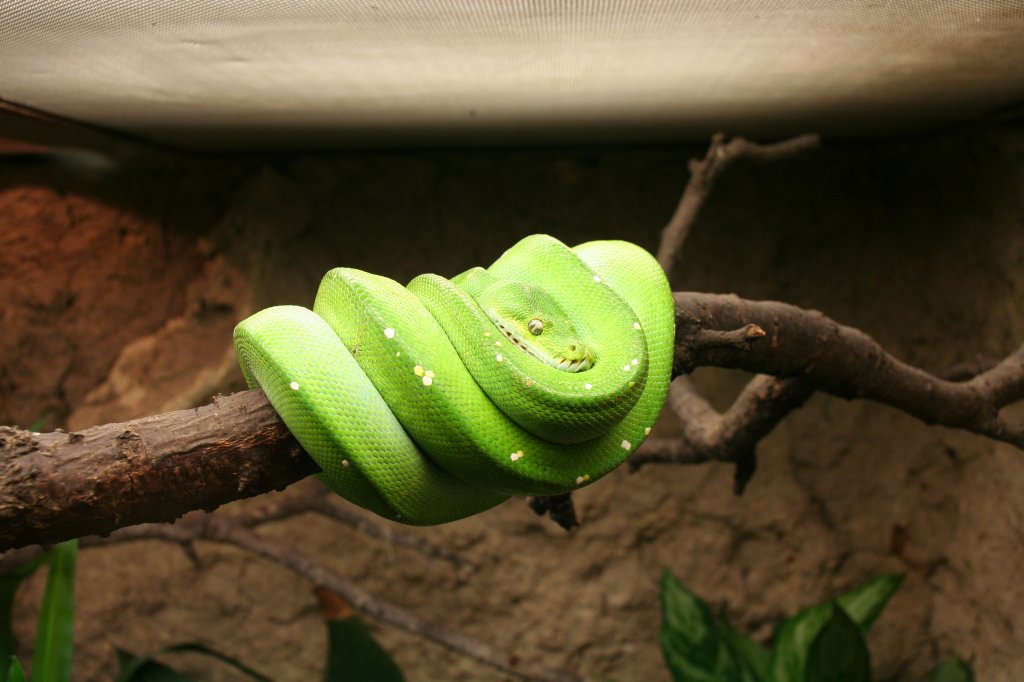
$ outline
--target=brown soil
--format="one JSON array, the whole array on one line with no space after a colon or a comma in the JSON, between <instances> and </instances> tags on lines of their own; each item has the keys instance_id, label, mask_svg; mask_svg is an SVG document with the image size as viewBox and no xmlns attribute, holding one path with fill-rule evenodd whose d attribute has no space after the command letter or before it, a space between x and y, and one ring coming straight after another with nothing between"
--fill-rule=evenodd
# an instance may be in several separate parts
<instances>
[{"instance_id":1,"label":"brown soil","mask_svg":"<svg viewBox=\"0 0 1024 682\"><path fill-rule=\"evenodd\" d=\"M973 661L979 680L1024 678L1017 627L1024 599L1016 568L1024 563L1024 457L1008 445L921 424L889 408L816 396L763 442L758 473L742 498L732 496L729 466L650 467L632 475L623 468L576 496L583 527L567 535L514 500L491 512L441 527L413 531L473 558L480 568L461 572L319 518L303 517L265 528L379 595L428 618L548 665L575 667L594 679L669 680L658 650L657 578L665 565L741 627L763 641L779 617L884 571L906 572L908 578L869 638L878 679L923 679L936 660L957 653ZM347 264L403 280L427 270L446 274L489 261L523 234L545 230L570 243L597 237L628 238L652 249L686 179L685 159L699 149L495 151L221 160L111 170L100 174L23 160L0 164L0 422L77 428L192 405L242 385L231 356L230 329L251 310L278 302L308 303L324 270ZM674 288L729 292L811 306L873 335L899 357L937 372L968 359L1003 356L1024 340L1024 133L1005 130L908 142L829 146L825 152L772 166L738 167L723 179L689 244ZM183 641L200 641L236 656L278 681L318 679L325 636L310 584L284 569L229 548L200 543L192 558L176 547L148 542L82 551L79 562L76 680L113 680L116 646L140 652ZM411 680L491 680L505 677L398 630L373 626ZM17 630L26 659L42 583L39 575L19 593ZM743 379L735 373L703 369L694 380L724 407ZM237 678L192 657L176 660L209 681ZM299 494L317 483L306 481L283 494Z\"/></svg>"}]
</instances>

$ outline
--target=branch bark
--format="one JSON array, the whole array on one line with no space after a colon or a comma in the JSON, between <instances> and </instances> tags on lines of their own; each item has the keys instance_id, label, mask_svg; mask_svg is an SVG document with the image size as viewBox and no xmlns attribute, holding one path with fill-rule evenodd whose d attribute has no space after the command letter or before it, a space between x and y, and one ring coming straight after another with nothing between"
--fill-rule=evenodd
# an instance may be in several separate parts
<instances>
[{"instance_id":1,"label":"branch bark","mask_svg":"<svg viewBox=\"0 0 1024 682\"><path fill-rule=\"evenodd\" d=\"M846 399L868 399L895 407L929 424L960 428L1024 448L1024 425L1001 418L1000 409L1024 398L1024 345L990 369L962 382L945 380L894 358L865 332L837 323L821 313L778 302L753 302L731 295L676 293L677 314L676 372L687 373L699 366L729 367L801 380L818 390ZM766 331L764 340L745 349L728 346L699 347L687 339L706 329L736 329L752 323Z\"/></svg>"},{"instance_id":2,"label":"branch bark","mask_svg":"<svg viewBox=\"0 0 1024 682\"><path fill-rule=\"evenodd\" d=\"M649 463L697 464L713 460L736 463L737 467L734 482L734 492L740 495L756 469L756 446L785 416L802 405L815 390L810 384L795 378L779 379L765 375L757 375L747 385L725 413L719 413L693 389L686 377L675 378L667 401L683 427L679 438L649 439L630 459L630 466L634 471Z\"/></svg>"},{"instance_id":3,"label":"branch bark","mask_svg":"<svg viewBox=\"0 0 1024 682\"><path fill-rule=\"evenodd\" d=\"M194 509L211 510L230 501L281 488L319 471L278 419L261 391L248 391L216 399L211 405L72 433L35 434L0 426L0 550L109 532L136 523L171 521ZM754 446L780 419L803 403L814 389L840 397L870 399L902 410L928 423L964 429L1024 448L1024 425L1002 419L999 409L1024 397L1024 347L983 373L963 382L947 381L895 359L868 335L816 313L783 303L747 301L735 296L677 292L676 372L681 375L701 366L738 368L765 375L750 384L730 410L720 416L692 390L673 390L673 405L688 426L679 442L652 441L635 454L634 467L653 462L691 463L716 459L741 464L738 485L750 476Z\"/></svg>"},{"instance_id":4,"label":"branch bark","mask_svg":"<svg viewBox=\"0 0 1024 682\"><path fill-rule=\"evenodd\" d=\"M10 427L0 427L0 550L38 543L46 545L85 535L106 535L115 529L140 523L171 521L195 509L212 510L227 502L283 488L320 470L291 436L261 391L250 391L217 398L210 405L68 433L60 432L37 434Z\"/></svg>"}]
</instances>

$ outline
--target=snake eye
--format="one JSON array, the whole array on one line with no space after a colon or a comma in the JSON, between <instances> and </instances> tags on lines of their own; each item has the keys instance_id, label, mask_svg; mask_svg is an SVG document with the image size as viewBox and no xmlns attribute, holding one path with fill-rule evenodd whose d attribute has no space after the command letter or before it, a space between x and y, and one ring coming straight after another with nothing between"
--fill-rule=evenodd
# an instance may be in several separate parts
<instances>
[{"instance_id":1,"label":"snake eye","mask_svg":"<svg viewBox=\"0 0 1024 682\"><path fill-rule=\"evenodd\" d=\"M531 319L528 324L528 329L531 334L535 335L539 335L543 332L544 326L543 322L539 319Z\"/></svg>"}]
</instances>

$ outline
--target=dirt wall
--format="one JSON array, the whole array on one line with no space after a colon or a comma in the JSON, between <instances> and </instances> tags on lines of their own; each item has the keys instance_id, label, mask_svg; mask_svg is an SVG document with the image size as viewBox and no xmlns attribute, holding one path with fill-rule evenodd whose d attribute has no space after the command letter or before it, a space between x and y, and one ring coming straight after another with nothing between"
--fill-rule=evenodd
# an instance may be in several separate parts
<instances>
[{"instance_id":1,"label":"dirt wall","mask_svg":"<svg viewBox=\"0 0 1024 682\"><path fill-rule=\"evenodd\" d=\"M1024 678L1018 631L1024 598L1016 568L1024 563L1024 453L971 435L924 425L889 408L818 396L783 422L760 446L760 468L743 497L732 496L730 466L621 469L575 496L583 527L568 535L514 501L472 519L415 532L469 556L479 567L461 572L316 517L302 517L265 528L374 592L419 614L543 663L619 680L669 680L658 649L657 577L665 565L745 630L764 640L779 617L883 571L905 571L907 579L869 639L879 680L923 679L935 660L957 653L972 661L980 680ZM0 422L78 428L205 402L213 393L242 387L230 347L230 327L251 311L275 303L308 304L324 270L346 264L404 280L427 270L448 275L491 260L521 236L543 230L571 243L602 237L627 238L652 250L687 178L685 160L700 148L492 150L187 160L89 171L29 158L0 160ZM936 372L977 357L1001 357L1024 339L1024 130L1001 129L911 140L856 144L826 141L824 151L774 165L737 167L722 179L686 249L674 288L720 292L811 307L872 334L898 357ZM192 559L176 547L146 542L82 552L79 562L76 680L113 680L115 646L140 651L196 639L236 656L278 681L317 679L325 638L309 583L274 565L227 548L201 543ZM491 670L392 628L374 626L411 681L504 679ZM702 369L694 381L723 408L743 380L737 373ZM19 593L17 630L26 653L42 583L37 578ZM191 661L204 680L234 679L228 671Z\"/></svg>"}]
</instances>

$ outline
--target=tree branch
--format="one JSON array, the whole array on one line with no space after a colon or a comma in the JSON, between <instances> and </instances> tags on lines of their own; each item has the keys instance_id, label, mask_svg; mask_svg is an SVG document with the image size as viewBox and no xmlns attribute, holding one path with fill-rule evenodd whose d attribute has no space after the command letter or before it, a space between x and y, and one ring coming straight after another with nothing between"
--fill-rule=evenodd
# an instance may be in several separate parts
<instances>
[{"instance_id":1,"label":"tree branch","mask_svg":"<svg viewBox=\"0 0 1024 682\"><path fill-rule=\"evenodd\" d=\"M1024 425L1003 420L1000 409L1024 398L1024 345L992 368L960 383L942 379L894 358L866 333L838 323L820 313L779 302L752 302L733 295L679 293L675 295L677 316L676 373L688 373L700 365L742 369L787 378L798 378L815 388L841 398L873 400L902 410L930 424L961 428L1024 448ZM727 346L697 347L687 339L704 329L723 330L736 329L752 323L766 331L764 340L745 349Z\"/></svg>"},{"instance_id":2,"label":"tree branch","mask_svg":"<svg viewBox=\"0 0 1024 682\"><path fill-rule=\"evenodd\" d=\"M680 438L676 440L658 440L645 444L643 451L633 456L630 461L634 469L648 462L690 463L714 458L735 463L734 491L740 495L756 469L756 444L790 411L802 405L812 391L809 387L788 384L778 379L764 377L750 384L726 415L720 415L704 400L688 381L676 381L672 390L674 408L679 418ZM741 158L763 163L789 158L820 146L820 135L806 134L773 144L760 145L738 137L727 142L724 133L717 133L713 137L703 160L692 159L689 163L690 177L674 214L662 231L657 258L670 280L676 262L681 259L683 247L719 176ZM685 337L686 343L677 343L676 376L686 365L686 356L717 347L731 347L746 351L750 343L764 337L765 331L752 323L742 327L724 330L697 328Z\"/></svg>"},{"instance_id":3,"label":"tree branch","mask_svg":"<svg viewBox=\"0 0 1024 682\"><path fill-rule=\"evenodd\" d=\"M209 406L88 429L78 433L35 434L0 426L0 550L97 534L143 522L170 521L193 509L211 510L229 501L278 489L318 471L281 423L261 391L248 391L217 399ZM689 463L717 459L751 467L753 447L788 412L800 406L814 389L840 397L868 399L893 406L928 423L964 429L1024 448L1024 425L1001 419L999 409L1024 397L1024 347L990 369L962 383L944 380L895 359L863 332L839 324L819 313L776 302L753 302L730 295L677 293L676 373L688 373L698 366L730 367L778 377L756 377L727 412L719 416L695 392L674 388L672 406L681 414L684 434L676 444L655 440L637 452L634 467L653 462ZM751 325L764 332L764 337L750 336ZM714 334L747 329L737 334Z\"/></svg>"},{"instance_id":4,"label":"tree branch","mask_svg":"<svg viewBox=\"0 0 1024 682\"><path fill-rule=\"evenodd\" d=\"M546 668L437 624L426 621L398 606L375 597L354 583L326 568L296 549L254 532L241 523L221 515L200 514L188 517L175 524L143 524L116 531L104 540L90 542L85 544L106 544L144 539L157 539L173 541L188 548L196 540L205 540L232 545L268 559L339 595L361 613L437 643L461 655L472 658L504 672L524 679L545 682L578 682L580 678L573 673Z\"/></svg>"},{"instance_id":5,"label":"tree branch","mask_svg":"<svg viewBox=\"0 0 1024 682\"><path fill-rule=\"evenodd\" d=\"M215 399L210 405L125 422L94 427L79 432L36 434L9 427L0 427L0 550L38 543L49 544L85 535L104 535L116 529L138 523L171 521L195 509L212 510L230 501L277 490L319 471L317 465L303 452L260 391L249 391Z\"/></svg>"},{"instance_id":6,"label":"tree branch","mask_svg":"<svg viewBox=\"0 0 1024 682\"><path fill-rule=\"evenodd\" d=\"M678 417L682 432L678 438L660 438L647 440L630 459L630 468L636 470L648 463L696 464L714 460L736 463L735 493L741 494L756 465L756 446L787 414L801 406L814 391L813 387L798 379L778 379L764 375L757 375L747 385L725 413L719 413L693 390L686 377L676 377L670 390L669 405Z\"/></svg>"},{"instance_id":7,"label":"tree branch","mask_svg":"<svg viewBox=\"0 0 1024 682\"><path fill-rule=\"evenodd\" d=\"M762 163L790 158L820 146L820 136L816 134L805 134L773 144L758 144L739 137L728 141L723 133L716 133L703 160L691 159L689 163L690 178L673 216L662 231L657 258L670 281L675 263L681 259L682 247L711 192L717 179L738 160L744 159Z\"/></svg>"}]
</instances>

